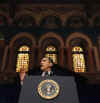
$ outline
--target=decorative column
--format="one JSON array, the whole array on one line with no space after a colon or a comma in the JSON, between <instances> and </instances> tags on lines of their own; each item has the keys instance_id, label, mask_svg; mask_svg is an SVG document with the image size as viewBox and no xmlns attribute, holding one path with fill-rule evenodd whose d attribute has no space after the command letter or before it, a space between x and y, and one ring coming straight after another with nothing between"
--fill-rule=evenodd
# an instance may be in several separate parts
<instances>
[{"instance_id":1,"label":"decorative column","mask_svg":"<svg viewBox=\"0 0 100 103\"><path fill-rule=\"evenodd\" d=\"M97 48L98 47L93 47L95 60L96 62L96 67L97 71L99 71L100 73L100 61L99 54Z\"/></svg>"},{"instance_id":2,"label":"decorative column","mask_svg":"<svg viewBox=\"0 0 100 103\"><path fill-rule=\"evenodd\" d=\"M9 73L14 73L15 71L13 70L17 68L13 68L14 66L14 59L15 55L14 50L11 46L9 49L9 55L8 59L9 57L8 61L7 68L6 72Z\"/></svg>"},{"instance_id":3,"label":"decorative column","mask_svg":"<svg viewBox=\"0 0 100 103\"><path fill-rule=\"evenodd\" d=\"M60 55L59 62L62 68L63 66L64 68L64 48L60 48L59 51Z\"/></svg>"},{"instance_id":4,"label":"decorative column","mask_svg":"<svg viewBox=\"0 0 100 103\"><path fill-rule=\"evenodd\" d=\"M43 53L41 48L39 46L38 48L38 52L39 50L38 55L38 63L36 64L40 64L40 59L41 59L43 55L41 54Z\"/></svg>"},{"instance_id":5,"label":"decorative column","mask_svg":"<svg viewBox=\"0 0 100 103\"><path fill-rule=\"evenodd\" d=\"M88 62L89 66L89 72L94 72L94 64L93 57L92 48L89 48L88 51L88 56L89 64Z\"/></svg>"},{"instance_id":6,"label":"decorative column","mask_svg":"<svg viewBox=\"0 0 100 103\"><path fill-rule=\"evenodd\" d=\"M4 71L6 64L6 63L8 52L9 47L7 46L6 45L4 52L2 64L1 71L2 73Z\"/></svg>"},{"instance_id":7,"label":"decorative column","mask_svg":"<svg viewBox=\"0 0 100 103\"><path fill-rule=\"evenodd\" d=\"M68 68L71 72L72 71L72 67L73 63L72 58L72 48L70 47L66 47L66 53L67 55L66 58L67 56Z\"/></svg>"}]
</instances>

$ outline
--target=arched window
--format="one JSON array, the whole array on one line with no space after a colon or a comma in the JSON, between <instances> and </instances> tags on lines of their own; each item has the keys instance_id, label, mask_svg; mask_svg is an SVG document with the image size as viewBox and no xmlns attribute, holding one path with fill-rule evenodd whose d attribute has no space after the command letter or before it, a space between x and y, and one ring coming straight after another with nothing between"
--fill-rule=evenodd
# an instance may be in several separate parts
<instances>
[{"instance_id":1,"label":"arched window","mask_svg":"<svg viewBox=\"0 0 100 103\"><path fill-rule=\"evenodd\" d=\"M57 49L53 46L51 45L47 47L45 51L45 55L46 57L50 57L56 65L57 63Z\"/></svg>"},{"instance_id":2,"label":"arched window","mask_svg":"<svg viewBox=\"0 0 100 103\"><path fill-rule=\"evenodd\" d=\"M29 54L30 48L28 46L24 45L20 47L18 51L17 59L16 72L20 72L21 67L22 68L25 68L26 73L28 71L29 63Z\"/></svg>"},{"instance_id":3,"label":"arched window","mask_svg":"<svg viewBox=\"0 0 100 103\"><path fill-rule=\"evenodd\" d=\"M73 66L74 72L85 72L86 70L85 61L83 49L79 46L76 46L72 48L72 52L73 62Z\"/></svg>"}]
</instances>

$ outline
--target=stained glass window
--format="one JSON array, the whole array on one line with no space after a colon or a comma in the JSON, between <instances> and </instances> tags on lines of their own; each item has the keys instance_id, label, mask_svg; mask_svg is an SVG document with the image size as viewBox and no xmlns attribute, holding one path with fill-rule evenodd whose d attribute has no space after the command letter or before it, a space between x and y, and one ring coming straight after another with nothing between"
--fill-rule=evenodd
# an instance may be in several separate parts
<instances>
[{"instance_id":1,"label":"stained glass window","mask_svg":"<svg viewBox=\"0 0 100 103\"><path fill-rule=\"evenodd\" d=\"M85 62L84 53L82 48L78 46L74 46L76 47L73 47L72 52L73 62L73 66L74 72L85 72L86 70Z\"/></svg>"},{"instance_id":2,"label":"stained glass window","mask_svg":"<svg viewBox=\"0 0 100 103\"><path fill-rule=\"evenodd\" d=\"M21 46L18 51L17 59L16 72L20 72L21 67L22 68L25 68L26 73L28 71L29 63L29 50L30 50L28 46L24 45L25 46Z\"/></svg>"},{"instance_id":3,"label":"stained glass window","mask_svg":"<svg viewBox=\"0 0 100 103\"><path fill-rule=\"evenodd\" d=\"M51 45L52 46L48 46L46 49L46 53L45 56L48 57L50 57L56 65L57 63L57 51L55 47Z\"/></svg>"}]
</instances>

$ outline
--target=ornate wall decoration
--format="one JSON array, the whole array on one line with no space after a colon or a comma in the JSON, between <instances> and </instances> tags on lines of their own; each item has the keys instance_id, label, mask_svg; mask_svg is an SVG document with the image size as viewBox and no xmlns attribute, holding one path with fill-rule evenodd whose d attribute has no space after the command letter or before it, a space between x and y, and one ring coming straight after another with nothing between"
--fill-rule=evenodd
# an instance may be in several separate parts
<instances>
[{"instance_id":1,"label":"ornate wall decoration","mask_svg":"<svg viewBox=\"0 0 100 103\"><path fill-rule=\"evenodd\" d=\"M70 16L74 13L75 14L78 10L78 14L83 15L84 15L84 10L83 5L66 5L68 4L64 5L47 5L49 4L43 5L26 5L22 4L24 5L20 5L19 4L18 9L16 12L16 17L18 17L24 14L29 14L35 18L36 22L36 24L40 25L38 24L40 24L41 20L43 20L43 18L50 16L50 15L55 17L59 17L59 18L62 22L63 26L65 24L66 18L70 18L68 17Z\"/></svg>"},{"instance_id":2,"label":"ornate wall decoration","mask_svg":"<svg viewBox=\"0 0 100 103\"><path fill-rule=\"evenodd\" d=\"M95 10L94 8L93 13L94 14L92 14L90 19L89 20L89 21L91 25L89 26L94 27L100 27L100 13L99 12L100 8L99 8Z\"/></svg>"},{"instance_id":3,"label":"ornate wall decoration","mask_svg":"<svg viewBox=\"0 0 100 103\"><path fill-rule=\"evenodd\" d=\"M93 21L93 27L100 27L100 15L98 16L96 16Z\"/></svg>"},{"instance_id":4,"label":"ornate wall decoration","mask_svg":"<svg viewBox=\"0 0 100 103\"><path fill-rule=\"evenodd\" d=\"M73 16L69 17L69 18L66 23L66 27L77 28L79 28L86 27L88 23L86 19L85 21L85 18L80 16Z\"/></svg>"},{"instance_id":5,"label":"ornate wall decoration","mask_svg":"<svg viewBox=\"0 0 100 103\"><path fill-rule=\"evenodd\" d=\"M9 15L9 6L6 4L2 5L0 5L0 23L1 21L0 25L2 25L0 26L7 25L10 24L8 25L12 24L12 21ZM2 23L2 21L3 21L3 22Z\"/></svg>"},{"instance_id":6,"label":"ornate wall decoration","mask_svg":"<svg viewBox=\"0 0 100 103\"><path fill-rule=\"evenodd\" d=\"M26 28L24 27L30 27L35 26L36 23L35 22L34 18L32 16L28 15L22 15L21 17L17 18L16 18L14 22L16 26L22 27Z\"/></svg>"},{"instance_id":7,"label":"ornate wall decoration","mask_svg":"<svg viewBox=\"0 0 100 103\"><path fill-rule=\"evenodd\" d=\"M0 15L0 26L7 26L8 24L8 22L7 17L6 17L2 15Z\"/></svg>"},{"instance_id":8,"label":"ornate wall decoration","mask_svg":"<svg viewBox=\"0 0 100 103\"><path fill-rule=\"evenodd\" d=\"M100 10L100 9L99 5L92 7L92 9L90 10L88 10L88 14L91 14L92 12L93 11L95 16L91 17L88 17L87 13L87 9L86 9L84 4L66 4L60 5L62 4L57 5L59 4L54 5L42 4L44 5L40 4L26 4L28 5L22 4L17 4L15 12L15 18L10 17L9 5L5 4L4 5L0 5L0 15L5 16L7 20L8 24L12 24L16 22L13 22L13 20L16 21L20 21L19 18L23 18L25 19L27 14L29 16L30 16L35 19L35 23L38 25L40 25L41 20L42 20L46 17L50 16L50 15L55 17L59 17L59 18L61 21L63 26L66 26L66 22L70 20L68 19L73 16L79 16L82 18L74 18L75 20L72 20L76 22L77 20L77 24L79 24L79 27L83 26L83 24L86 23L88 19L89 26L94 25L97 27L98 26L99 26L98 20L99 18L97 17L95 18L99 13L96 12ZM70 23L72 25L76 24L75 25L75 27L78 27L75 22L74 24ZM28 23L25 24L32 25L32 24L29 23L29 20ZM21 17L24 16L25 16L25 17ZM84 21L84 23L82 22ZM22 25L21 23L20 25ZM23 25L25 26L27 25ZM82 20L79 20L80 19Z\"/></svg>"},{"instance_id":9,"label":"ornate wall decoration","mask_svg":"<svg viewBox=\"0 0 100 103\"><path fill-rule=\"evenodd\" d=\"M62 24L60 19L58 18L60 17L52 16L49 16L45 17L42 21L41 19L40 26L41 26L45 28L49 28L53 29L61 27Z\"/></svg>"}]
</instances>

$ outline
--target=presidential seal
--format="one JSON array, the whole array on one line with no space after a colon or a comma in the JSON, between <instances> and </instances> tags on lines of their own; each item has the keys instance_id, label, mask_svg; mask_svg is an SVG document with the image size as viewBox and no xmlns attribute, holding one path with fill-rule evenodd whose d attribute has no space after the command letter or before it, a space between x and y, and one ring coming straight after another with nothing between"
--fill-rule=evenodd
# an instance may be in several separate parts
<instances>
[{"instance_id":1,"label":"presidential seal","mask_svg":"<svg viewBox=\"0 0 100 103\"><path fill-rule=\"evenodd\" d=\"M59 94L60 88L58 84L58 83L53 80L44 80L41 82L40 83L38 86L38 92L41 97L45 99L53 99L54 98Z\"/></svg>"}]
</instances>

